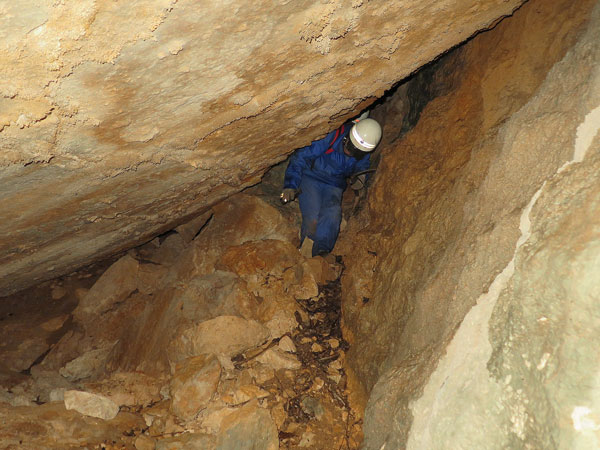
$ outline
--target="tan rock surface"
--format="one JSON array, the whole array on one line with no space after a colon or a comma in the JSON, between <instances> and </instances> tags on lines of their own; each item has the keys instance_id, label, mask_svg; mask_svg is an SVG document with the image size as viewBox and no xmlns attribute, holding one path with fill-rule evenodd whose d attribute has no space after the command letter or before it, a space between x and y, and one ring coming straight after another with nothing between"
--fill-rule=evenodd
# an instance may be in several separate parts
<instances>
[{"instance_id":1,"label":"tan rock surface","mask_svg":"<svg viewBox=\"0 0 600 450\"><path fill-rule=\"evenodd\" d=\"M443 61L436 76L452 88L425 106L417 125L384 154L362 221L349 224L351 239L339 247L345 251L344 304L345 337L352 343L347 357L370 396L365 415L365 449L408 448L445 448L449 438L460 448L553 447L560 425L553 419L544 398L557 399L554 392L536 381L528 388L495 377L489 356L491 344L508 352L498 364L505 376L521 381L523 367L502 365L509 360L523 363L527 338L533 343L537 339L535 333L523 338L522 351L515 350L504 329L488 341L489 316L474 304L503 288L493 281L508 268L522 233L522 213L543 184L553 183L558 169L572 157L579 126L599 103L597 22L591 22L583 38L590 17L598 21L598 10L590 14L594 2L565 3L528 2L512 19L479 36ZM506 317L502 326L533 330L531 322L513 323L527 298L513 297L514 316ZM579 215L588 236L597 227L587 214ZM570 339L558 334L548 338L558 346ZM569 410L570 402L562 400L562 406L553 405L556 412ZM560 436L567 441L573 430L566 424ZM528 283L515 273L514 283ZM595 208L595 200L587 201L587 208Z\"/></svg>"},{"instance_id":2,"label":"tan rock surface","mask_svg":"<svg viewBox=\"0 0 600 450\"><path fill-rule=\"evenodd\" d=\"M251 348L257 347L266 341L271 336L268 328L256 321L233 316L220 316L214 319L208 320L186 330L173 341L169 349L169 357L171 361L176 362L188 357L204 354L211 354L216 355L221 354L232 356Z\"/></svg>"},{"instance_id":3,"label":"tan rock surface","mask_svg":"<svg viewBox=\"0 0 600 450\"><path fill-rule=\"evenodd\" d=\"M125 300L133 291L137 289L139 262L129 255L125 255L111 266L92 287L85 297L80 302L73 314L77 317L83 317L105 312L116 304Z\"/></svg>"},{"instance_id":4,"label":"tan rock surface","mask_svg":"<svg viewBox=\"0 0 600 450\"><path fill-rule=\"evenodd\" d=\"M114 420L107 421L85 416L75 411L67 411L62 403L51 403L43 405L29 407L7 408L5 404L0 404L0 421L3 425L0 430L0 448L16 448L28 450L35 450L45 448L81 448L99 446L107 440L116 442L122 445L133 445L134 437L127 437L127 433L133 435L135 431L139 432L145 425L142 419L137 415L121 412Z\"/></svg>"},{"instance_id":5,"label":"tan rock surface","mask_svg":"<svg viewBox=\"0 0 600 450\"><path fill-rule=\"evenodd\" d=\"M207 406L212 396L215 394L221 373L221 367L218 361L214 356L210 357L206 356L198 356L186 359L177 365L170 383L170 393L172 401L171 408L172 412L183 421L192 419L199 411Z\"/></svg>"},{"instance_id":6,"label":"tan rock surface","mask_svg":"<svg viewBox=\"0 0 600 450\"><path fill-rule=\"evenodd\" d=\"M206 206L259 180L266 167L340 123L421 65L517 8L519 0L403 2L382 3L342 0L328 2L260 4L252 8L233 2L214 7L186 1L84 2L48 4L38 0L2 3L0 30L0 179L3 184L0 253L0 295L67 271L86 261L138 244L204 211Z\"/></svg>"}]
</instances>

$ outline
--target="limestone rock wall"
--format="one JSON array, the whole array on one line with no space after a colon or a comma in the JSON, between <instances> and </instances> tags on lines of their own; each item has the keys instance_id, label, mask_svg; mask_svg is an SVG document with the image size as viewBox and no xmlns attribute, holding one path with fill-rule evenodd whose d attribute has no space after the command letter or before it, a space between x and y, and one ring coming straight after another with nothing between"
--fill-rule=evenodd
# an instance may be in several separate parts
<instances>
[{"instance_id":1,"label":"limestone rock wall","mask_svg":"<svg viewBox=\"0 0 600 450\"><path fill-rule=\"evenodd\" d=\"M211 204L258 181L266 168L355 114L403 77L504 15L510 14L522 0L369 2L353 0L206 3L188 0L90 0L63 2L1 0L0 5L0 179L0 295L66 272L92 257L97 258L140 243L198 213Z\"/></svg>"},{"instance_id":2,"label":"limestone rock wall","mask_svg":"<svg viewBox=\"0 0 600 450\"><path fill-rule=\"evenodd\" d=\"M454 58L462 63L453 79L457 89L427 104L416 127L384 152L370 195L369 207L338 248L352 254L344 280L346 337L351 340L350 361L369 396L365 417L365 449L400 448L593 448L597 446L597 361L599 202L598 180L600 83L599 8L597 2L530 2L511 18L465 45ZM390 118L385 127L395 126Z\"/></svg>"}]
</instances>

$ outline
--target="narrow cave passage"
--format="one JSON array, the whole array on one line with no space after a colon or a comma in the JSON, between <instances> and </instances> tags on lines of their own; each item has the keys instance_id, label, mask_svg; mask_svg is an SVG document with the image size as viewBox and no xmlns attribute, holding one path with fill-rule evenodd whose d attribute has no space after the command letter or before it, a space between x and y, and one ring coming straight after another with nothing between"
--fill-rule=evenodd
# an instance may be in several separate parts
<instances>
[{"instance_id":1,"label":"narrow cave passage","mask_svg":"<svg viewBox=\"0 0 600 450\"><path fill-rule=\"evenodd\" d=\"M384 137L372 165L378 169L360 197L348 190L343 198L343 228L332 255L313 258L299 251L300 214L297 203L281 206L279 199L285 163L274 166L257 185L218 203L188 222L113 258L0 300L0 448L187 449L349 449L597 448L598 439L598 297L600 222L600 113L600 11L596 1L547 3L531 0L511 17L421 69L370 108L372 116L384 125Z\"/></svg>"}]
</instances>

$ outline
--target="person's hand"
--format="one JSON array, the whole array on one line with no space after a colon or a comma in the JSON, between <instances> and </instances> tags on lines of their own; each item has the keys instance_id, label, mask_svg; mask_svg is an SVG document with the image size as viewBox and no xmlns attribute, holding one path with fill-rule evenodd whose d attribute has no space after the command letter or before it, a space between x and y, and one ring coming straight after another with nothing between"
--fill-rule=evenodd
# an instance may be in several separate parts
<instances>
[{"instance_id":1,"label":"person's hand","mask_svg":"<svg viewBox=\"0 0 600 450\"><path fill-rule=\"evenodd\" d=\"M358 191L364 188L366 183L366 174L360 174L360 175L352 177L351 176L350 183L351 190Z\"/></svg>"},{"instance_id":2,"label":"person's hand","mask_svg":"<svg viewBox=\"0 0 600 450\"><path fill-rule=\"evenodd\" d=\"M294 189L286 188L288 189L284 189L280 195L280 200L282 204L288 204L286 203L293 201L296 197L297 193L298 192Z\"/></svg>"}]
</instances>

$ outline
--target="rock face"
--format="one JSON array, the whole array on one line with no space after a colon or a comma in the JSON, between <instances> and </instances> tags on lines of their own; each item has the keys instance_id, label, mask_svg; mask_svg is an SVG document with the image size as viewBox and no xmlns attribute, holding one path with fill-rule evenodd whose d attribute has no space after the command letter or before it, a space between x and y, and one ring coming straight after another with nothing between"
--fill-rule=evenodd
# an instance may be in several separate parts
<instances>
[{"instance_id":1,"label":"rock face","mask_svg":"<svg viewBox=\"0 0 600 450\"><path fill-rule=\"evenodd\" d=\"M529 2L508 21L477 37L447 59L436 76L454 88L425 106L417 125L385 152L361 223L351 223L347 242L339 244L349 255L343 284L345 291L344 315L346 335L354 344L348 356L369 397L365 415L365 449L398 448L420 449L523 448L596 448L599 404L596 378L598 335L598 271L600 232L600 138L597 131L600 127L600 10L596 2L552 2ZM454 74L448 71L458 61Z\"/></svg>"},{"instance_id":2,"label":"rock face","mask_svg":"<svg viewBox=\"0 0 600 450\"><path fill-rule=\"evenodd\" d=\"M257 182L267 167L341 123L383 94L390 86L436 56L515 9L522 0L416 1L376 3L356 0L262 3L249 8L239 1L213 5L176 0L59 3L51 4L38 0L3 1L0 6L0 182L3 186L0 222L0 296L67 271L85 262L134 246L174 226L229 195Z\"/></svg>"}]
</instances>

